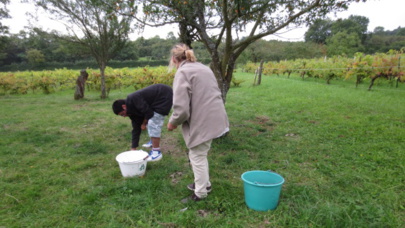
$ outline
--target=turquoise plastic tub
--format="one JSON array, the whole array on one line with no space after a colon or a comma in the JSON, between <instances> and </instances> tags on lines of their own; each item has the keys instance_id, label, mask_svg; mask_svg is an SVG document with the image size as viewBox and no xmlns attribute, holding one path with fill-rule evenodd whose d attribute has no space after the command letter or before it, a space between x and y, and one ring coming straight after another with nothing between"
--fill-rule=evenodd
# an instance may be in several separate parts
<instances>
[{"instance_id":1,"label":"turquoise plastic tub","mask_svg":"<svg viewBox=\"0 0 405 228\"><path fill-rule=\"evenodd\" d=\"M273 210L277 208L282 187L285 180L282 176L276 173L269 171L262 171L257 170L253 171L248 171L242 174L241 177L244 183L244 192L246 205L250 208L254 210L261 211Z\"/></svg>"}]
</instances>

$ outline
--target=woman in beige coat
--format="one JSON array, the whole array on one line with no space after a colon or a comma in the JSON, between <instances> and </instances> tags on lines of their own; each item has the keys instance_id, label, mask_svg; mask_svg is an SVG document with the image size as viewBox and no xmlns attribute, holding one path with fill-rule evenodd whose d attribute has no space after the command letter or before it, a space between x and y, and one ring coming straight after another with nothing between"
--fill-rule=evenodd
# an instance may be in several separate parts
<instances>
[{"instance_id":1,"label":"woman in beige coat","mask_svg":"<svg viewBox=\"0 0 405 228\"><path fill-rule=\"evenodd\" d=\"M178 125L182 125L182 131L185 142L189 150L189 157L194 175L194 183L186 186L195 192L187 199L198 201L206 197L211 190L211 184L209 178L209 166L207 156L210 149L212 140L221 136L229 131L229 122L219 88L215 76L210 68L196 61L193 51L186 44L179 44L174 46L171 52L171 56L170 67L176 67L177 69L173 84L173 111L167 126L169 131L176 129Z\"/></svg>"}]
</instances>

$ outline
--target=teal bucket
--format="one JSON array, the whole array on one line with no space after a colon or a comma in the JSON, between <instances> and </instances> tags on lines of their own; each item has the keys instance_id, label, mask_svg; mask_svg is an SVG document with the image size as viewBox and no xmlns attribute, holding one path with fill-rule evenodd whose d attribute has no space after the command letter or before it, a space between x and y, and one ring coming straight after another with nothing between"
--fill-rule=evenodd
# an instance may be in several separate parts
<instances>
[{"instance_id":1,"label":"teal bucket","mask_svg":"<svg viewBox=\"0 0 405 228\"><path fill-rule=\"evenodd\" d=\"M244 182L244 192L246 205L250 208L254 210L261 211L273 210L277 208L282 187L284 182L284 178L280 175L276 173L269 171L260 171L256 170L254 171L248 171L242 174L241 177Z\"/></svg>"}]
</instances>

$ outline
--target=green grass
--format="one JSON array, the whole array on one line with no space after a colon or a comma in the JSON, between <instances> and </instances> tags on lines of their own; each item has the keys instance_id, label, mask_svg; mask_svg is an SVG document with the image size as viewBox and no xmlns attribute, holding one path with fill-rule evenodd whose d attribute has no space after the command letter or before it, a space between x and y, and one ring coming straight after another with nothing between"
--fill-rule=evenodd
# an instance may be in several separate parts
<instances>
[{"instance_id":1,"label":"green grass","mask_svg":"<svg viewBox=\"0 0 405 228\"><path fill-rule=\"evenodd\" d=\"M368 92L365 84L357 88L350 82L334 81L328 86L323 81L278 77L263 77L261 86L251 86L255 75L238 73L237 80L245 80L240 87L232 87L228 94L226 106L230 121L231 132L228 136L214 141L209 158L213 191L206 200L196 203L183 204L179 201L191 193L185 186L193 181L193 175L187 162L186 151L179 129L174 132L163 131L164 158L160 162L148 163L145 177L123 179L114 156L130 148L130 120L113 115L111 108L113 100L124 97L133 90L127 89L111 91L108 100L99 100L99 92L86 92L86 100L73 101L73 91L66 91L53 94L4 95L0 96L0 227L7 227L365 227L405 227L405 221L405 104L403 83L397 89L381 83ZM244 201L242 173L250 170L272 170L282 175L285 179L278 208L274 211L260 212L247 208ZM144 132L141 143L146 141L148 135Z\"/></svg>"}]
</instances>

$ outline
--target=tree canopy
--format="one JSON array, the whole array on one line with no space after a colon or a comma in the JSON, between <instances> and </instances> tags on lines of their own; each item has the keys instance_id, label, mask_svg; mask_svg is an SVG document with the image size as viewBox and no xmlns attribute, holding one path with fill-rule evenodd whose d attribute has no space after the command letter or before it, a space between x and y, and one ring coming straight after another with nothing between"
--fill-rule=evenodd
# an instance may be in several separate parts
<instances>
[{"instance_id":1,"label":"tree canopy","mask_svg":"<svg viewBox=\"0 0 405 228\"><path fill-rule=\"evenodd\" d=\"M10 17L9 12L6 6L9 2L9 0L0 0L0 64L5 57L6 57L6 53L4 51L5 47L6 48L8 40L6 36L9 32L8 27L2 24L1 19Z\"/></svg>"},{"instance_id":2,"label":"tree canopy","mask_svg":"<svg viewBox=\"0 0 405 228\"><path fill-rule=\"evenodd\" d=\"M352 15L345 19L339 19L335 21L328 19L320 19L314 22L309 28L305 34L305 42L312 42L320 44L325 44L327 47L327 53L329 56L334 55L345 55L352 56L357 52L363 52L368 54L372 54L378 52L387 52L392 49L399 50L405 46L405 28L400 27L392 31L387 31L382 27L376 27L372 33L367 31L369 19L363 16Z\"/></svg>"},{"instance_id":3,"label":"tree canopy","mask_svg":"<svg viewBox=\"0 0 405 228\"><path fill-rule=\"evenodd\" d=\"M209 52L212 60L211 66L217 78L223 96L224 102L231 82L236 60L249 45L262 38L276 33L285 28L304 24L308 25L318 18L323 18L328 12L345 10L350 3L359 0L316 0L312 1L304 0L287 1L273 0L197 0L193 1L175 0L118 0L111 7L119 10L128 6L132 8L132 12L126 15L135 17L136 27L151 26L160 26L168 24L178 24L181 41L191 46L193 41L201 41ZM126 13L120 12L123 16Z\"/></svg>"},{"instance_id":4,"label":"tree canopy","mask_svg":"<svg viewBox=\"0 0 405 228\"><path fill-rule=\"evenodd\" d=\"M305 35L305 42L313 42L317 43L326 44L326 40L331 37L341 32L345 32L349 34L354 33L364 42L367 37L367 28L369 23L369 19L363 16L350 15L348 19L339 19L333 22L330 18L324 19L317 19L314 23L310 25Z\"/></svg>"},{"instance_id":5,"label":"tree canopy","mask_svg":"<svg viewBox=\"0 0 405 228\"><path fill-rule=\"evenodd\" d=\"M64 22L69 35L60 37L83 48L85 52L90 53L96 60L99 66L101 75L101 98L107 98L105 87L105 78L104 71L107 65L108 61L114 57L120 51L124 48L128 39L132 17L119 16L112 14L110 9L103 1L95 0L36 0L35 4L53 15L55 20L59 20Z\"/></svg>"},{"instance_id":6,"label":"tree canopy","mask_svg":"<svg viewBox=\"0 0 405 228\"><path fill-rule=\"evenodd\" d=\"M185 21L186 17L177 22L170 21L179 25L179 33L183 33L182 40L178 40L175 36L175 31L166 35L166 40L157 36L146 39L142 37L132 41L128 39L125 48L111 56L112 62L108 60L108 65L115 67L154 65L167 64L170 49L176 42L190 42L199 60L207 64L211 58L213 71L222 74L217 77L221 87L226 89L227 82L232 76L233 63L245 63L249 61L276 61L289 59L317 57L327 55L351 55L356 52L363 51L368 54L372 54L376 52L387 52L391 49L399 50L405 46L405 28L400 28L390 31L378 26L373 32L367 32L368 18L353 15L348 18L334 21L319 16L313 20L305 36L307 43L297 42L267 41L256 37L265 28L260 24L256 29L254 35L247 33L253 29L253 22L246 24L244 28L236 29L236 27L231 28L231 43L227 36L229 28L219 29L219 23L216 29L207 25L206 31L208 35L206 41L198 34L206 34L202 32L198 32L197 27L180 23ZM85 67L96 67L92 56L91 49L76 42L68 42L74 40L76 34L54 36L55 35L32 26L16 34L7 34L2 37L4 42L0 62L0 66L3 71L10 69L22 70L29 69L53 69L52 66L59 67L71 67L78 69ZM142 3L144 1L133 1L133 5L127 0L116 3L117 0L86 0L88 1L76 1L81 4L88 3L102 10L107 15L106 22L115 17L129 18L141 20L135 23L135 27L153 25L146 16L155 18L156 14L151 14ZM80 29L70 21L65 21L76 33L79 38L85 38ZM32 61L32 50L38 50L38 57L42 54L45 61ZM53 17L57 19L69 15L55 10ZM92 27L97 28L97 22L85 19ZM50 3L45 7L52 8L51 1L35 1L43 4ZM87 12L85 8L86 16L90 16L94 13ZM211 4L217 5L218 1L210 1ZM182 1L183 5L190 5L186 1ZM198 27L205 20L198 21ZM74 1L57 1L53 2L76 2ZM260 4L256 0L248 2ZM161 20L162 24L171 22ZM207 44L211 44L211 49L207 48ZM213 58L220 61L214 63ZM241 4L237 0L234 4ZM308 43L314 41L319 44ZM151 4L150 0L144 2ZM222 34L221 39L217 34ZM221 4L229 2L221 1ZM235 14L235 20L239 16ZM29 62L37 64L26 64ZM230 11L230 7L225 7ZM237 51L242 50L241 54Z\"/></svg>"},{"instance_id":7,"label":"tree canopy","mask_svg":"<svg viewBox=\"0 0 405 228\"><path fill-rule=\"evenodd\" d=\"M332 20L328 19L316 19L313 24L311 24L305 34L305 41L308 42L312 42L320 44L326 44L326 39L332 35L332 31L331 30L333 22Z\"/></svg>"},{"instance_id":8,"label":"tree canopy","mask_svg":"<svg viewBox=\"0 0 405 228\"><path fill-rule=\"evenodd\" d=\"M0 19L8 18L10 17L9 12L7 8L7 3L8 5L10 1L8 0L0 0ZM8 33L8 27L2 24L1 20L0 21L0 35L3 35Z\"/></svg>"}]
</instances>

